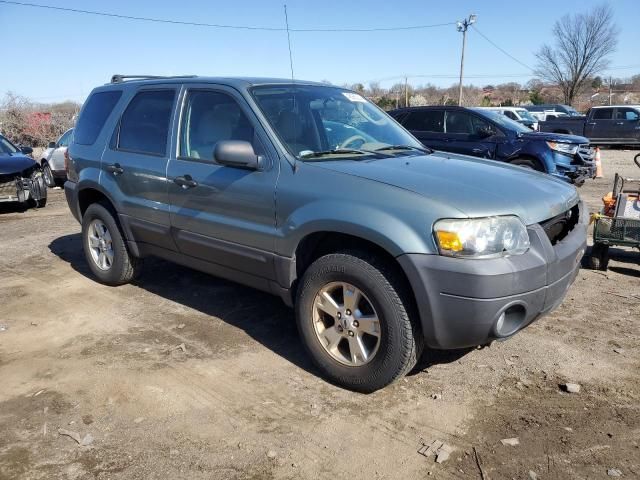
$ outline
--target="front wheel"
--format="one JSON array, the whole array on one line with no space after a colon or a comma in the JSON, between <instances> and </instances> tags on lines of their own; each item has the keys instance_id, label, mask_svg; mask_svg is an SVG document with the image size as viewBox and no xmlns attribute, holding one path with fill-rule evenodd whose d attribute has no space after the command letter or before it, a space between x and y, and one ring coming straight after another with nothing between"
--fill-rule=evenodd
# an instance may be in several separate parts
<instances>
[{"instance_id":1,"label":"front wheel","mask_svg":"<svg viewBox=\"0 0 640 480\"><path fill-rule=\"evenodd\" d=\"M129 282L139 274L141 267L141 260L135 257L129 252L119 227L113 214L105 206L95 203L88 207L82 218L82 234L84 251L86 260L92 272L102 283L113 286L121 285Z\"/></svg>"},{"instance_id":2,"label":"front wheel","mask_svg":"<svg viewBox=\"0 0 640 480\"><path fill-rule=\"evenodd\" d=\"M416 363L422 349L422 339L418 324L413 321L413 303L407 287L397 271L375 257L361 252L349 251L322 256L314 262L304 274L298 292L296 306L297 325L304 344L313 361L326 377L335 383L352 390L367 393L383 388L408 372Z\"/></svg>"},{"instance_id":3,"label":"front wheel","mask_svg":"<svg viewBox=\"0 0 640 480\"><path fill-rule=\"evenodd\" d=\"M44 161L42 165L42 170L45 182L47 186L51 188L56 186L55 177L54 179L53 173L48 162Z\"/></svg>"}]
</instances>

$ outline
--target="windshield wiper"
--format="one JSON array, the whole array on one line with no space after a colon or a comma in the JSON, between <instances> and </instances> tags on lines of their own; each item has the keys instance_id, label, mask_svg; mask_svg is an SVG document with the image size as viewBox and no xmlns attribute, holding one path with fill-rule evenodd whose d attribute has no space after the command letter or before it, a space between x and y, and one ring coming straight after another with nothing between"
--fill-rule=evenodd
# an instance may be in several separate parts
<instances>
[{"instance_id":1,"label":"windshield wiper","mask_svg":"<svg viewBox=\"0 0 640 480\"><path fill-rule=\"evenodd\" d=\"M433 153L432 149L424 147L420 147L409 145L391 145L375 149L376 152L390 150L415 150L420 151L424 153L429 154Z\"/></svg>"},{"instance_id":2,"label":"windshield wiper","mask_svg":"<svg viewBox=\"0 0 640 480\"><path fill-rule=\"evenodd\" d=\"M330 155L354 154L363 155L374 155L378 157L388 157L388 155L385 155L377 151L357 149L340 148L338 149L334 149L322 151L308 151L303 153L300 157L302 159L314 159Z\"/></svg>"}]
</instances>

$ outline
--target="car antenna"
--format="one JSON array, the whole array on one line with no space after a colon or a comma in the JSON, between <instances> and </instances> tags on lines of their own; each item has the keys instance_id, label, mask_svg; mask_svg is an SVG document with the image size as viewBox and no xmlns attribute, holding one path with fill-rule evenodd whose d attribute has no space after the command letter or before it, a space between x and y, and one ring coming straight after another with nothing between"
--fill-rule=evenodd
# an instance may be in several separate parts
<instances>
[{"instance_id":1,"label":"car antenna","mask_svg":"<svg viewBox=\"0 0 640 480\"><path fill-rule=\"evenodd\" d=\"M287 7L284 3L284 8L285 24L286 28L288 45L290 69L291 73L291 78L293 86L292 103L292 108L295 113L296 107L295 83L293 64L290 33L288 18ZM297 163L298 161L297 156L294 155L294 164L293 166L294 174L297 170ZM294 120L294 132L296 131L295 124L297 120L294 112L293 122Z\"/></svg>"}]
</instances>

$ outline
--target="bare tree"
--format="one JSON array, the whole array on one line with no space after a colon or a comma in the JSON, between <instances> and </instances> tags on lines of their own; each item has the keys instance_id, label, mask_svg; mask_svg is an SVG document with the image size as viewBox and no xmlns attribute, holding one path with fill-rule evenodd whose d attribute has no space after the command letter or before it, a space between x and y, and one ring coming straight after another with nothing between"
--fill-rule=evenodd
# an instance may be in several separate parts
<instances>
[{"instance_id":1,"label":"bare tree","mask_svg":"<svg viewBox=\"0 0 640 480\"><path fill-rule=\"evenodd\" d=\"M555 46L544 44L536 55L538 62L536 70L537 75L547 81L558 85L562 91L565 103L570 104L586 85L589 79L607 67L609 55L614 52L617 44L617 34L616 27L613 21L613 12L610 6L605 4L585 13L566 15L556 22L552 31L555 38Z\"/></svg>"}]
</instances>

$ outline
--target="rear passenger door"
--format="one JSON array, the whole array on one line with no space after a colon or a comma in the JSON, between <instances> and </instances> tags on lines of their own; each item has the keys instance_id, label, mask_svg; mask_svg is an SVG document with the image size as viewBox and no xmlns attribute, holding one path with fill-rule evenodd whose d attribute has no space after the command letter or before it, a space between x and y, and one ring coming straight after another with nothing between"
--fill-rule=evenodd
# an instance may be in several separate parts
<instances>
[{"instance_id":1,"label":"rear passenger door","mask_svg":"<svg viewBox=\"0 0 640 480\"><path fill-rule=\"evenodd\" d=\"M630 141L634 143L640 142L640 111L637 109L629 107L617 107L615 113L617 136L620 137L621 141Z\"/></svg>"},{"instance_id":2,"label":"rear passenger door","mask_svg":"<svg viewBox=\"0 0 640 480\"><path fill-rule=\"evenodd\" d=\"M617 135L614 117L614 108L596 108L591 111L591 116L587 119L585 124L584 135L593 141L610 141L616 139Z\"/></svg>"},{"instance_id":3,"label":"rear passenger door","mask_svg":"<svg viewBox=\"0 0 640 480\"><path fill-rule=\"evenodd\" d=\"M241 271L263 279L274 279L275 211L275 191L279 170L276 154L259 122L243 98L236 90L225 86L193 85L183 93L181 118L177 130L178 145L177 155L169 160L168 177L172 230L175 241L181 253L204 260L234 271ZM250 142L257 154L263 156L264 166L263 170L249 170L213 163L213 154L216 143L223 140L241 140ZM185 186L182 179L189 181L191 185Z\"/></svg>"},{"instance_id":4,"label":"rear passenger door","mask_svg":"<svg viewBox=\"0 0 640 480\"><path fill-rule=\"evenodd\" d=\"M401 124L408 130L425 146L437 150L446 150L445 146L447 142L444 131L444 110L428 109L430 110L410 110L402 119Z\"/></svg>"},{"instance_id":5,"label":"rear passenger door","mask_svg":"<svg viewBox=\"0 0 640 480\"><path fill-rule=\"evenodd\" d=\"M156 85L137 90L131 97L118 122L112 136L110 144L103 154L101 165L101 183L115 198L120 207L120 218L128 236L138 242L150 244L175 251L175 246L170 235L169 201L166 177L166 171L170 146L170 128L177 96L177 85L164 86Z\"/></svg>"}]
</instances>

